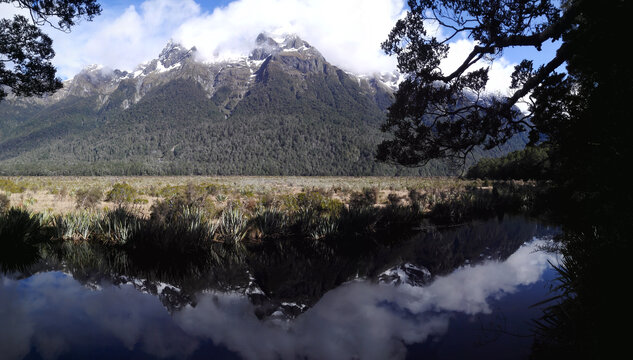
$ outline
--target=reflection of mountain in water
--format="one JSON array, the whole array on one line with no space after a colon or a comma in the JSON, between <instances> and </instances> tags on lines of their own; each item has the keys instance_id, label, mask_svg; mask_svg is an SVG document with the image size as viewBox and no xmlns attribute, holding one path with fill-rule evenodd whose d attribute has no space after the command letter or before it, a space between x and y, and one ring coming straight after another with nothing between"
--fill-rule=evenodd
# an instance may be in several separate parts
<instances>
[{"instance_id":1,"label":"reflection of mountain in water","mask_svg":"<svg viewBox=\"0 0 633 360\"><path fill-rule=\"evenodd\" d=\"M348 281L361 278L398 285L402 283L418 286L426 284L439 275L447 274L464 265L473 265L486 260L503 260L512 254L524 243L549 231L536 223L519 217L507 217L502 220L496 219L471 223L463 226L443 230L431 229L421 232L407 240L384 243L371 242L347 252L336 252L323 243L300 240L284 240L263 244L246 255L241 261L214 263L192 263L184 269L157 269L136 264L123 253L89 247L76 247L61 257L51 257L32 267L29 272L12 275L18 278L23 278L39 272L59 270L69 273L87 288L98 289L105 283L116 285L131 284L139 291L157 296L170 313L189 305L196 305L201 294L210 292L231 293L247 296L254 306L256 315L260 318L274 316L293 317L313 306L327 292Z\"/></svg>"},{"instance_id":2,"label":"reflection of mountain in water","mask_svg":"<svg viewBox=\"0 0 633 360\"><path fill-rule=\"evenodd\" d=\"M359 276L372 278L349 281L325 293L308 310L293 302L278 303L279 299L267 294L254 295L252 289L244 288L251 280L244 276L247 265L230 273L240 275L240 280L216 282L210 276L181 282L177 288L157 280L146 280L121 274L108 275L86 268L83 273L76 268L71 276L68 271L43 271L26 278L0 277L0 352L2 359L43 358L234 358L259 359L379 359L396 358L473 358L504 359L509 356L527 359L533 338L507 336L487 345L472 343L482 332L481 325L502 318L508 322L499 330L526 335L529 320L539 315L539 310L528 308L548 294L542 282L553 256L537 249L547 243L537 240L520 246L514 253L502 260L490 260L460 267L444 275L427 273L422 266L407 263L393 267L378 276L398 275L399 285L373 281L373 277L359 272ZM119 285L111 285L107 279L118 279ZM398 257L398 250L384 258ZM322 274L314 273L311 279L319 279ZM446 242L454 241L456 237L448 235ZM173 310L170 314L163 308L164 304ZM292 311L300 314L292 319ZM375 270L388 266L376 265ZM159 294L160 302L152 294Z\"/></svg>"}]
</instances>

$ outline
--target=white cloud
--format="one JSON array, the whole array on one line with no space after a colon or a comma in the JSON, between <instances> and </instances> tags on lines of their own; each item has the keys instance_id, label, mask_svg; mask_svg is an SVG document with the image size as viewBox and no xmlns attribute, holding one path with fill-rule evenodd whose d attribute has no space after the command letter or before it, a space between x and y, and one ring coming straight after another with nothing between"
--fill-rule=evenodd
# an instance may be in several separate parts
<instances>
[{"instance_id":1,"label":"white cloud","mask_svg":"<svg viewBox=\"0 0 633 360\"><path fill-rule=\"evenodd\" d=\"M176 30L182 23L199 15L201 10L199 5L194 0L147 0L137 7L133 5L123 9L104 9L104 13L92 22L83 22L69 34L52 31L48 32L54 40L54 47L57 53L54 63L58 68L59 73L63 78L71 77L84 67L90 64L102 64L109 67L127 70L131 70L138 64L156 57Z\"/></svg>"},{"instance_id":2,"label":"white cloud","mask_svg":"<svg viewBox=\"0 0 633 360\"><path fill-rule=\"evenodd\" d=\"M209 59L220 57L229 57L248 54L258 33L265 31L276 33L296 33L321 51L328 61L344 69L360 73L368 73L392 71L395 67L395 59L389 57L382 52L380 45L385 39L398 18L402 15L404 4L403 0L266 0L240 0L231 3L227 6L184 23L176 33L176 38L188 46L196 46L203 56Z\"/></svg>"}]
</instances>

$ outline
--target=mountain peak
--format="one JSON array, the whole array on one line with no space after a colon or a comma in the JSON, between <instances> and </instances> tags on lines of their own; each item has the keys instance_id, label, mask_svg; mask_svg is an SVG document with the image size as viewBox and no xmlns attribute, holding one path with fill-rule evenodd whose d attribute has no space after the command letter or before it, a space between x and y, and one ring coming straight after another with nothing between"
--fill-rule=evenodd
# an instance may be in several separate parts
<instances>
[{"instance_id":1,"label":"mountain peak","mask_svg":"<svg viewBox=\"0 0 633 360\"><path fill-rule=\"evenodd\" d=\"M159 55L158 59L165 68L169 68L174 65L191 56L192 53L196 51L195 47L190 49L187 49L179 43L174 41L173 39L170 39L164 48Z\"/></svg>"},{"instance_id":2,"label":"mountain peak","mask_svg":"<svg viewBox=\"0 0 633 360\"><path fill-rule=\"evenodd\" d=\"M256 43L258 47L263 47L267 46L274 47L278 47L279 45L277 41L269 34L264 32L263 32L258 35L256 39Z\"/></svg>"},{"instance_id":3,"label":"mountain peak","mask_svg":"<svg viewBox=\"0 0 633 360\"><path fill-rule=\"evenodd\" d=\"M284 49L308 49L312 48L312 46L295 34L290 34L292 35L287 35L284 40L281 47Z\"/></svg>"},{"instance_id":4,"label":"mountain peak","mask_svg":"<svg viewBox=\"0 0 633 360\"><path fill-rule=\"evenodd\" d=\"M305 41L295 34L274 34L263 32L256 37L256 48L251 53L250 58L253 60L265 60L268 56L278 54L281 52L295 52L304 53L308 52L313 56L321 57L320 53Z\"/></svg>"}]
</instances>

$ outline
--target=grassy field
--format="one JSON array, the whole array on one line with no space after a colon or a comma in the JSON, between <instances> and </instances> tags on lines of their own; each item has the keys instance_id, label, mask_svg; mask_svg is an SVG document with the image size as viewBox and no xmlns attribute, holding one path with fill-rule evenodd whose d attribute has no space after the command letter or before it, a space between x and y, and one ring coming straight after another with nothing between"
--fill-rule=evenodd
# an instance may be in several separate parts
<instances>
[{"instance_id":1,"label":"grassy field","mask_svg":"<svg viewBox=\"0 0 633 360\"><path fill-rule=\"evenodd\" d=\"M18 206L34 212L47 212L57 214L64 214L79 208L112 209L121 202L131 204L144 214L149 214L152 205L177 193L193 192L198 194L203 193L207 201L220 210L230 203L252 204L307 192L316 191L348 204L355 194L374 192L376 207L395 202L409 203L411 190L441 198L472 188L487 188L490 184L484 181L451 178L391 177L255 177L239 176L217 177L180 176L176 177L147 177L0 177L0 194L5 194L10 201L11 206ZM128 184L126 198L118 200L109 194L117 184ZM91 191L96 201L86 201L85 194Z\"/></svg>"}]
</instances>

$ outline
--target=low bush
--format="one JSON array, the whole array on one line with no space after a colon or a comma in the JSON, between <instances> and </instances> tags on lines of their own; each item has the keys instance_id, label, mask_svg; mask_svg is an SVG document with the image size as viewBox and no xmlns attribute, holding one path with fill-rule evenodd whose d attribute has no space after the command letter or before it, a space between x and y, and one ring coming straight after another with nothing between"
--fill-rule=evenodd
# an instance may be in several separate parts
<instances>
[{"instance_id":1,"label":"low bush","mask_svg":"<svg viewBox=\"0 0 633 360\"><path fill-rule=\"evenodd\" d=\"M100 202L103 196L102 190L97 187L93 187L85 189L80 189L75 192L76 207L79 209L94 209Z\"/></svg>"},{"instance_id":2,"label":"low bush","mask_svg":"<svg viewBox=\"0 0 633 360\"><path fill-rule=\"evenodd\" d=\"M124 204L136 203L138 192L135 188L130 185L126 183L115 183L110 191L106 195L106 201L115 203L119 207Z\"/></svg>"},{"instance_id":3,"label":"low bush","mask_svg":"<svg viewBox=\"0 0 633 360\"><path fill-rule=\"evenodd\" d=\"M378 200L379 189L375 187L365 188L361 191L352 193L349 203L350 207L366 207L375 205Z\"/></svg>"},{"instance_id":4,"label":"low bush","mask_svg":"<svg viewBox=\"0 0 633 360\"><path fill-rule=\"evenodd\" d=\"M24 186L16 184L14 181L7 179L0 179L0 190L11 193L21 193L25 191L26 189Z\"/></svg>"}]
</instances>

